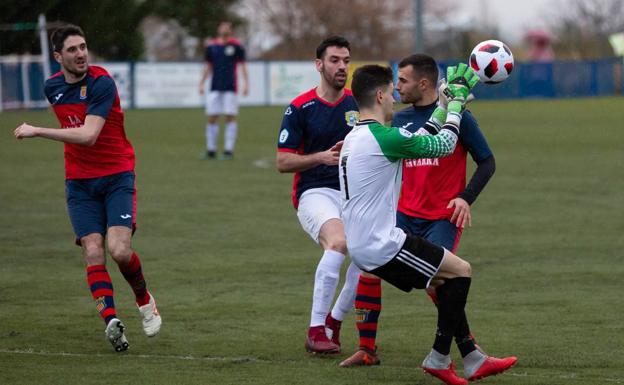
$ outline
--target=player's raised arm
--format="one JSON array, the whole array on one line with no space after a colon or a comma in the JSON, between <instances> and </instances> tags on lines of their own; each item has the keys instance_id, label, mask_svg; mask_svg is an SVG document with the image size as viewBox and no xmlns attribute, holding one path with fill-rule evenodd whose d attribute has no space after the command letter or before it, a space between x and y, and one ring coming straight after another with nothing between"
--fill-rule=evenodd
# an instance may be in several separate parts
<instances>
[{"instance_id":1,"label":"player's raised arm","mask_svg":"<svg viewBox=\"0 0 624 385\"><path fill-rule=\"evenodd\" d=\"M454 150L458 139L459 129L463 111L467 102L471 100L469 97L471 89L478 83L479 79L472 69L463 63L456 67L449 67L447 71L448 91L448 112L441 106L437 107L426 124L434 127L433 132L439 131L437 135L414 135L407 130L395 128L378 129L375 135L384 143L383 148L385 155L391 158L435 158L450 155Z\"/></svg>"}]
</instances>

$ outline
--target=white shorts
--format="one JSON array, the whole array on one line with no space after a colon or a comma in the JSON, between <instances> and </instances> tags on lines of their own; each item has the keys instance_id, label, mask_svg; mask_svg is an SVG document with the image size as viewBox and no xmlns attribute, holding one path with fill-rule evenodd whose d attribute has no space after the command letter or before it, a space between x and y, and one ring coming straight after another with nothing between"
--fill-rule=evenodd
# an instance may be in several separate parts
<instances>
[{"instance_id":1,"label":"white shorts","mask_svg":"<svg viewBox=\"0 0 624 385\"><path fill-rule=\"evenodd\" d=\"M341 219L341 202L340 191L329 188L313 188L305 191L300 198L297 212L297 216L302 227L310 236L315 242L319 243L319 235L322 225L330 219Z\"/></svg>"},{"instance_id":2,"label":"white shorts","mask_svg":"<svg viewBox=\"0 0 624 385\"><path fill-rule=\"evenodd\" d=\"M238 98L236 92L232 91L209 91L206 96L206 104L205 109L206 115L212 116L215 115L232 115L234 116L238 114Z\"/></svg>"}]
</instances>

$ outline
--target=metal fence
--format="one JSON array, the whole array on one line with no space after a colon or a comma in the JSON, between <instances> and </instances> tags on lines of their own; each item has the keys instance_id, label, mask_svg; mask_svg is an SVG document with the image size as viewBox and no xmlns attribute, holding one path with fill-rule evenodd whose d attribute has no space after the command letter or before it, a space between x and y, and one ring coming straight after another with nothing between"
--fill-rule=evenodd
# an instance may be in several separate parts
<instances>
[{"instance_id":1,"label":"metal fence","mask_svg":"<svg viewBox=\"0 0 624 385\"><path fill-rule=\"evenodd\" d=\"M599 96L622 95L624 83L622 75L623 63L622 58L607 58L596 60L575 60L557 61L545 63L516 62L515 67L509 78L502 83L491 85L485 85L475 88L474 94L479 99L549 98L592 97ZM458 62L445 62L440 65L445 72L447 65L454 65Z\"/></svg>"},{"instance_id":2,"label":"metal fence","mask_svg":"<svg viewBox=\"0 0 624 385\"><path fill-rule=\"evenodd\" d=\"M494 85L481 85L473 91L478 99L564 98L622 95L624 89L623 58L607 58L598 60L571 61L557 61L546 63L517 62L511 76L502 83ZM116 81L124 108L134 108L200 107L202 101L196 90L201 71L201 63L169 63L119 62L104 64ZM311 62L276 61L268 62L253 61L248 64L251 80L250 95L241 98L241 105L285 105L300 93L315 86L318 82L318 74ZM47 103L43 94L44 72L40 58L36 56L0 58L0 109L25 109L46 107ZM444 75L447 66L458 62L441 62L440 67ZM365 62L352 63L352 70ZM391 66L396 70L397 62L390 62Z\"/></svg>"}]
</instances>

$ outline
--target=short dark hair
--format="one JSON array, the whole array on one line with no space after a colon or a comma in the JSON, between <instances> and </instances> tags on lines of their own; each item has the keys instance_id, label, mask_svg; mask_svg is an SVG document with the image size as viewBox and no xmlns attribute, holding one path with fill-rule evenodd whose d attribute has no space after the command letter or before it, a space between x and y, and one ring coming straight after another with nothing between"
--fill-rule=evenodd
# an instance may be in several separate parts
<instances>
[{"instance_id":1,"label":"short dark hair","mask_svg":"<svg viewBox=\"0 0 624 385\"><path fill-rule=\"evenodd\" d=\"M413 70L417 76L427 78L431 82L434 87L437 85L439 74L439 70L436 62L431 56L424 54L413 54L406 57L399 62L398 68L403 68L410 65L412 66Z\"/></svg>"},{"instance_id":2,"label":"short dark hair","mask_svg":"<svg viewBox=\"0 0 624 385\"><path fill-rule=\"evenodd\" d=\"M344 37L338 36L331 36L322 41L319 45L316 50L316 59L322 59L325 53L327 48L331 46L335 46L341 48L347 48L350 52L350 43Z\"/></svg>"},{"instance_id":3,"label":"short dark hair","mask_svg":"<svg viewBox=\"0 0 624 385\"><path fill-rule=\"evenodd\" d=\"M378 89L388 87L393 81L393 73L391 68L385 66L375 65L366 65L359 67L354 73L351 86L353 95L359 107L362 108L372 107L375 102L376 92Z\"/></svg>"},{"instance_id":4,"label":"short dark hair","mask_svg":"<svg viewBox=\"0 0 624 385\"><path fill-rule=\"evenodd\" d=\"M78 26L72 24L68 24L58 28L52 33L51 38L52 47L53 51L57 52L61 52L63 48L64 42L67 38L67 37L76 35L80 36L84 38L85 36L83 30Z\"/></svg>"}]
</instances>

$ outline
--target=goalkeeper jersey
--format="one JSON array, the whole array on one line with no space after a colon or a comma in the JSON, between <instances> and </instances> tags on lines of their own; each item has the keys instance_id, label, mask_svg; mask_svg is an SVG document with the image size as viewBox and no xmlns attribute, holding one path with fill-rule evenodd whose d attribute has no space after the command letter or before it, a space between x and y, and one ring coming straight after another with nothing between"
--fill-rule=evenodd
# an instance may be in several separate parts
<instances>
[{"instance_id":1,"label":"goalkeeper jersey","mask_svg":"<svg viewBox=\"0 0 624 385\"><path fill-rule=\"evenodd\" d=\"M359 121L346 137L340 155L339 176L342 200L342 215L349 252L356 265L367 272L385 264L395 256L403 245L406 235L402 230L396 227L396 213L402 177L402 159L443 157L452 153L457 141L457 128L449 123L436 135L415 135L402 128L387 127L373 120Z\"/></svg>"}]
</instances>

